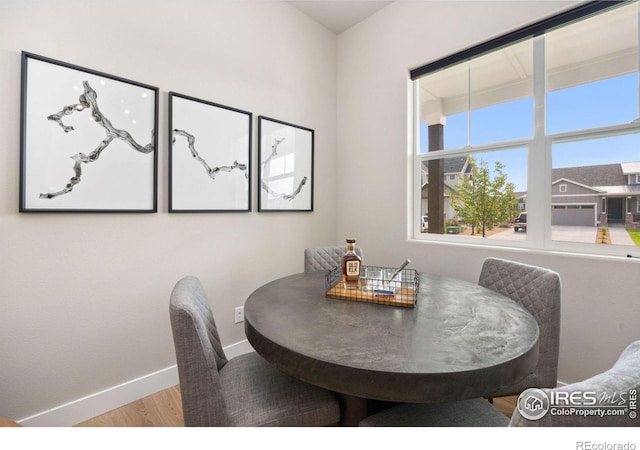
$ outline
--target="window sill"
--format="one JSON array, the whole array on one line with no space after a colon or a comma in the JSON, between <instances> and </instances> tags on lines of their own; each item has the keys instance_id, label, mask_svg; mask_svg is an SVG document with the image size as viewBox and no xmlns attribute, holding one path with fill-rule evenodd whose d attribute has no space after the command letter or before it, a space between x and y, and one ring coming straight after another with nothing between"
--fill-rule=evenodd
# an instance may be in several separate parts
<instances>
[{"instance_id":1,"label":"window sill","mask_svg":"<svg viewBox=\"0 0 640 450\"><path fill-rule=\"evenodd\" d=\"M548 248L538 248L522 245L514 245L510 241L493 240L489 243L485 240L481 242L471 242L463 238L444 235L439 235L435 237L421 238L411 237L407 238L408 243L419 245L433 245L453 247L472 250L486 250L525 254L564 257L604 261L640 263L640 247L608 246L606 253L595 253L593 249L581 244L553 242Z\"/></svg>"}]
</instances>

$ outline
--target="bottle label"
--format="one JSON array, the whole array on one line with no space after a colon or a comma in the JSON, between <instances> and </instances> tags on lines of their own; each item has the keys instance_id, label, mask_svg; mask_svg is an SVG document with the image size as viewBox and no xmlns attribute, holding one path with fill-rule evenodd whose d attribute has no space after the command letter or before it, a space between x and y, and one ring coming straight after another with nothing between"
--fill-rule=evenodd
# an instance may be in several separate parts
<instances>
[{"instance_id":1,"label":"bottle label","mask_svg":"<svg viewBox=\"0 0 640 450\"><path fill-rule=\"evenodd\" d=\"M360 272L360 261L356 260L351 260L353 261L347 261L346 266L346 276L349 278L359 278Z\"/></svg>"}]
</instances>

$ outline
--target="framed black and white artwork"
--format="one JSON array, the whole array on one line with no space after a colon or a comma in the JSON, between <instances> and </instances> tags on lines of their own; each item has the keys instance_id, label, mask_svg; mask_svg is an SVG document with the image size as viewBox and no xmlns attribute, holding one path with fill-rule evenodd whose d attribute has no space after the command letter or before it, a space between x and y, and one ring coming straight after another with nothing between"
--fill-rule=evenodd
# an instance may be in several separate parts
<instances>
[{"instance_id":1,"label":"framed black and white artwork","mask_svg":"<svg viewBox=\"0 0 640 450\"><path fill-rule=\"evenodd\" d=\"M22 53L20 212L157 212L157 164L158 88L26 52Z\"/></svg>"},{"instance_id":2,"label":"framed black and white artwork","mask_svg":"<svg viewBox=\"0 0 640 450\"><path fill-rule=\"evenodd\" d=\"M169 140L170 144L169 165L169 212L246 212L251 210L251 194L250 190L251 168L252 113L173 92L169 92Z\"/></svg>"},{"instance_id":3,"label":"framed black and white artwork","mask_svg":"<svg viewBox=\"0 0 640 450\"><path fill-rule=\"evenodd\" d=\"M263 116L259 116L258 122L260 174L258 184L259 193L258 198L258 211L313 211L314 130Z\"/></svg>"}]
</instances>

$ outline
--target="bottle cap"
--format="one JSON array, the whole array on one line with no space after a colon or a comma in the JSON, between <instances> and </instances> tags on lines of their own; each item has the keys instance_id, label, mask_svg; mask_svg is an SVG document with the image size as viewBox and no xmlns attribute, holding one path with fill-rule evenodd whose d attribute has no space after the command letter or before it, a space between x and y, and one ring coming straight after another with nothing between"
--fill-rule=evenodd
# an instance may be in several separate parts
<instances>
[{"instance_id":1,"label":"bottle cap","mask_svg":"<svg viewBox=\"0 0 640 450\"><path fill-rule=\"evenodd\" d=\"M354 239L346 239L346 242L349 243L354 243L357 241Z\"/></svg>"}]
</instances>

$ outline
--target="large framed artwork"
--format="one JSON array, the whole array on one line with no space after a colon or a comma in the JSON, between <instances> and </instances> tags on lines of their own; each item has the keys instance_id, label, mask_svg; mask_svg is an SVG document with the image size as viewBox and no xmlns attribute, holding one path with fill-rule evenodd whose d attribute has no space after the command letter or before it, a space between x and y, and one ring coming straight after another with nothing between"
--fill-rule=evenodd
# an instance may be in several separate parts
<instances>
[{"instance_id":1,"label":"large framed artwork","mask_svg":"<svg viewBox=\"0 0 640 450\"><path fill-rule=\"evenodd\" d=\"M21 151L20 212L157 212L157 166L158 88L26 52L22 52L21 123Z\"/></svg>"},{"instance_id":2,"label":"large framed artwork","mask_svg":"<svg viewBox=\"0 0 640 450\"><path fill-rule=\"evenodd\" d=\"M170 144L169 167L169 212L246 212L251 210L251 194L250 190L251 168L252 113L176 93L169 92L169 140Z\"/></svg>"},{"instance_id":3,"label":"large framed artwork","mask_svg":"<svg viewBox=\"0 0 640 450\"><path fill-rule=\"evenodd\" d=\"M313 211L313 189L314 179L313 175L314 165L314 130L263 116L259 116L258 121L260 174L258 183L258 211Z\"/></svg>"}]
</instances>

